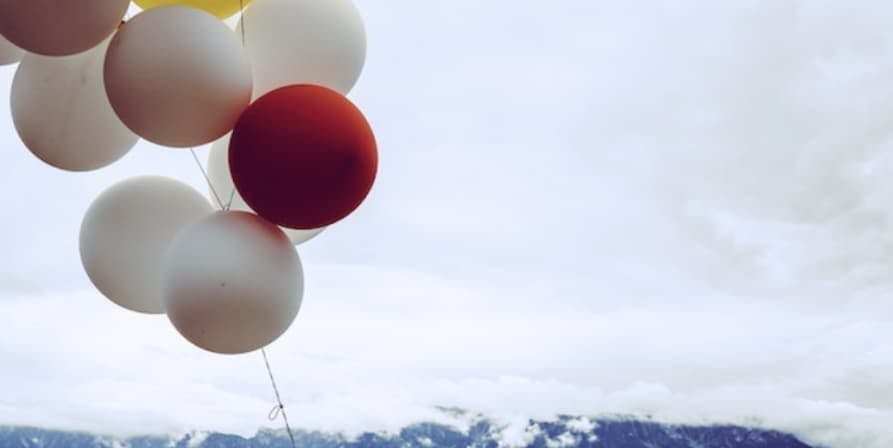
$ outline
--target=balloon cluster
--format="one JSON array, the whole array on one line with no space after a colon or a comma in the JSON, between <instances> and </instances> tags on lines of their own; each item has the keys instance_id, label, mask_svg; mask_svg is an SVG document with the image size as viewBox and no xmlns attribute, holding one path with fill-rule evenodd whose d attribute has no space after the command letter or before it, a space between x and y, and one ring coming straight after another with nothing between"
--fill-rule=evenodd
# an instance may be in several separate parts
<instances>
[{"instance_id":1,"label":"balloon cluster","mask_svg":"<svg viewBox=\"0 0 893 448\"><path fill-rule=\"evenodd\" d=\"M166 314L176 329L194 345L216 353L244 353L262 348L284 334L296 317L303 297L303 270L296 246L352 213L367 197L377 173L377 150L374 135L362 112L346 96L357 80L364 64L366 49L364 24L352 0L133 0L143 10L125 22L130 0L0 0L0 65L19 63L12 85L11 104L13 123L24 145L41 161L68 172L100 169L122 158L141 138L162 146L186 148L212 143L207 173L212 201L182 182L157 175L124 179L101 193L86 211L80 230L80 254L87 276L104 296L122 307L141 313ZM235 31L222 20L241 13Z\"/></svg>"}]
</instances>

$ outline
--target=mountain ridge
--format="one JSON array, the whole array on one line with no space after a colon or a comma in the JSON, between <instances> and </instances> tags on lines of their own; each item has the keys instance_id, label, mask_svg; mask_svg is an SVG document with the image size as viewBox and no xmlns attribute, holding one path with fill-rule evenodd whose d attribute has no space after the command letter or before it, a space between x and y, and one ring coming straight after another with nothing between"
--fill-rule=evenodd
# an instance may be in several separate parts
<instances>
[{"instance_id":1,"label":"mountain ridge","mask_svg":"<svg viewBox=\"0 0 893 448\"><path fill-rule=\"evenodd\" d=\"M506 447L529 448L827 448L807 444L793 435L778 431L731 425L690 425L668 424L638 419L620 419L560 416L553 420L528 420L526 427L511 442L505 433L506 425L478 416L468 422L467 429L443 423L423 422L411 424L395 432L367 432L349 436L342 432L295 431L296 444L303 448L502 448ZM87 432L45 429L25 426L0 426L0 448L290 448L291 444L284 429L261 428L254 436L247 438L236 435L207 431L194 431L181 436L149 435L118 437Z\"/></svg>"}]
</instances>

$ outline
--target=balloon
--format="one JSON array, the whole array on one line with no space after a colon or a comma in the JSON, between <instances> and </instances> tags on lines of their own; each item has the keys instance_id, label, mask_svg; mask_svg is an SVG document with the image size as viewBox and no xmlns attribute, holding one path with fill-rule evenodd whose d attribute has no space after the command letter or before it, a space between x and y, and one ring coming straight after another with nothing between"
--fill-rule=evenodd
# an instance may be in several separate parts
<instances>
[{"instance_id":1,"label":"balloon","mask_svg":"<svg viewBox=\"0 0 893 448\"><path fill-rule=\"evenodd\" d=\"M164 6L144 11L122 26L112 41L107 54L104 69L106 89L112 106L123 122L138 135L157 144L176 147L197 146L214 141L229 132L249 102L252 88L250 66L238 38L225 24L210 14L194 8L182 6Z\"/></svg>"},{"instance_id":2,"label":"balloon","mask_svg":"<svg viewBox=\"0 0 893 448\"><path fill-rule=\"evenodd\" d=\"M362 113L345 96L324 87L312 85L295 85L281 88L267 94L255 101L240 118L232 134L229 152L230 173L237 189L249 207L271 222L281 226L298 229L313 229L329 225L347 216L362 203L373 185L377 169L377 151L373 133Z\"/></svg>"},{"instance_id":3,"label":"balloon","mask_svg":"<svg viewBox=\"0 0 893 448\"><path fill-rule=\"evenodd\" d=\"M134 0L134 3L142 9L147 9L161 6L178 4L201 9L206 11L222 19L230 17L241 10L243 6L248 4L251 0Z\"/></svg>"},{"instance_id":4,"label":"balloon","mask_svg":"<svg viewBox=\"0 0 893 448\"><path fill-rule=\"evenodd\" d=\"M228 205L230 210L248 211L253 212L244 201L236 190L230 175L228 157L229 134L213 144L210 151L208 163L208 175L210 183L210 191L214 204L219 208ZM281 228L295 245L311 240L326 228L322 227L317 229L305 230ZM222 206L215 201L218 196Z\"/></svg>"},{"instance_id":5,"label":"balloon","mask_svg":"<svg viewBox=\"0 0 893 448\"><path fill-rule=\"evenodd\" d=\"M122 124L111 107L105 93L102 77L104 55L110 38L86 52L64 57L51 57L32 54L26 55L16 72L11 89L11 108L13 121L20 137L28 149L37 157L51 166L70 171L89 171L105 166L119 159L135 145L139 138Z\"/></svg>"},{"instance_id":6,"label":"balloon","mask_svg":"<svg viewBox=\"0 0 893 448\"><path fill-rule=\"evenodd\" d=\"M293 245L279 228L251 213L237 211L216 213L184 229L171 244L166 255L162 275L163 293L168 317L178 331L188 340L199 347L212 352L226 354L244 353L262 348L281 336L293 322L300 308L303 292L303 276L301 262Z\"/></svg>"},{"instance_id":7,"label":"balloon","mask_svg":"<svg viewBox=\"0 0 893 448\"><path fill-rule=\"evenodd\" d=\"M254 99L279 87L294 84L316 84L331 88L346 95L358 80L365 61L366 51L366 38L364 25L359 12L351 0L266 0L256 2L246 9L239 25L245 28L245 47L251 60L254 79Z\"/></svg>"},{"instance_id":8,"label":"balloon","mask_svg":"<svg viewBox=\"0 0 893 448\"><path fill-rule=\"evenodd\" d=\"M83 265L90 279L100 292L113 302L125 308L138 312L155 314L164 312L160 279L164 254L172 239L186 226L213 212L211 206L201 194L189 186L169 178L157 176L134 177L117 183L100 194L85 213L80 232L80 253Z\"/></svg>"},{"instance_id":9,"label":"balloon","mask_svg":"<svg viewBox=\"0 0 893 448\"><path fill-rule=\"evenodd\" d=\"M24 51L10 42L0 34L0 66L14 64L20 61L24 55Z\"/></svg>"},{"instance_id":10,"label":"balloon","mask_svg":"<svg viewBox=\"0 0 893 448\"><path fill-rule=\"evenodd\" d=\"M0 33L17 46L29 52L50 56L62 56L76 54L94 47L111 35L120 24L131 2L127 0L0 0Z\"/></svg>"}]
</instances>

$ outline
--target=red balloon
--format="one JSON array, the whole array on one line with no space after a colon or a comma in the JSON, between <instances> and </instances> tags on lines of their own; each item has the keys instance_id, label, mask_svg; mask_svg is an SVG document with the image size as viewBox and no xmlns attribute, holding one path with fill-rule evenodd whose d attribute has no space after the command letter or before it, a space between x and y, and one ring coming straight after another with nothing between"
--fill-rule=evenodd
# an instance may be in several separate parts
<instances>
[{"instance_id":1,"label":"red balloon","mask_svg":"<svg viewBox=\"0 0 893 448\"><path fill-rule=\"evenodd\" d=\"M372 130L361 111L340 93L321 86L302 84L282 87L259 98L246 109L236 124L231 137L229 151L230 172L237 190L245 201L258 215L275 224L294 229L311 229L327 226L347 216L363 202L374 184L378 161L377 148Z\"/></svg>"}]
</instances>

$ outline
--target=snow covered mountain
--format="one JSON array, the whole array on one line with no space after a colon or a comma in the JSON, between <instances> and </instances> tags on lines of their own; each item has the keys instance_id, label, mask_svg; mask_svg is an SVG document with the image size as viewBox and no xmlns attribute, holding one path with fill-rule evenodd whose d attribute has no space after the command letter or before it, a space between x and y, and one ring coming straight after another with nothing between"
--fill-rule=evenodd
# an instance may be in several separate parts
<instances>
[{"instance_id":1,"label":"snow covered mountain","mask_svg":"<svg viewBox=\"0 0 893 448\"><path fill-rule=\"evenodd\" d=\"M633 420L592 420L585 418L565 416L553 421L530 421L514 445L525 448L818 448L806 444L791 435L778 432L734 426L683 426ZM250 439L220 433L196 432L181 437L149 436L121 438L84 433L48 430L25 427L0 427L0 448L290 448L291 444L284 431L263 429ZM495 448L508 445L501 426L487 419L479 418L463 429L438 423L419 423L404 428L396 433L366 433L350 438L342 434L298 431L296 435L298 446L305 448Z\"/></svg>"}]
</instances>

